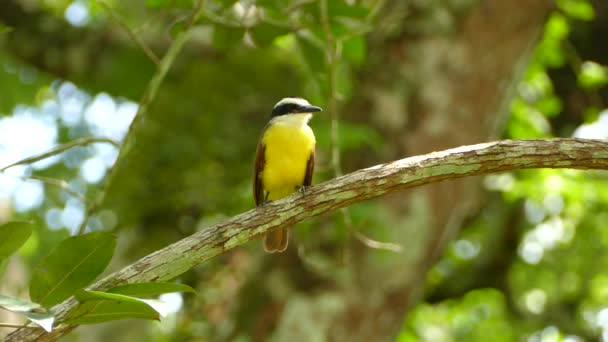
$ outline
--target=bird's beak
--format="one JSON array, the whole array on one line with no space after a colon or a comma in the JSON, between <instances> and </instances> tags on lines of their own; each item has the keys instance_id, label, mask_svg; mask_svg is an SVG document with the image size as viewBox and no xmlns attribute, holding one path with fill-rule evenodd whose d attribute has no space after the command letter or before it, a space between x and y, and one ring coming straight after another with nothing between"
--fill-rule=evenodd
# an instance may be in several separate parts
<instances>
[{"instance_id":1,"label":"bird's beak","mask_svg":"<svg viewBox=\"0 0 608 342\"><path fill-rule=\"evenodd\" d=\"M302 108L301 107L301 112L306 113L321 112L322 110L322 108L315 106L309 105L311 106L306 106Z\"/></svg>"}]
</instances>

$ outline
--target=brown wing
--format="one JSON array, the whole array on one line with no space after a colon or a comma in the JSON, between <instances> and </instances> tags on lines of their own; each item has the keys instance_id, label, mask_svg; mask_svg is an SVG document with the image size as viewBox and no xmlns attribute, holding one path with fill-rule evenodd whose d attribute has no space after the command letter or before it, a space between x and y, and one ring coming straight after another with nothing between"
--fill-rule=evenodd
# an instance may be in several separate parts
<instances>
[{"instance_id":1,"label":"brown wing","mask_svg":"<svg viewBox=\"0 0 608 342\"><path fill-rule=\"evenodd\" d=\"M311 154L307 163L307 167L305 176L303 184L304 187L309 186L312 184L312 180L314 168L315 150L313 149Z\"/></svg>"},{"instance_id":2,"label":"brown wing","mask_svg":"<svg viewBox=\"0 0 608 342\"><path fill-rule=\"evenodd\" d=\"M256 206L261 206L264 202L264 192L262 180L262 171L265 165L265 150L266 146L263 144L261 138L257 150L255 162L254 166L253 187L253 192Z\"/></svg>"}]
</instances>

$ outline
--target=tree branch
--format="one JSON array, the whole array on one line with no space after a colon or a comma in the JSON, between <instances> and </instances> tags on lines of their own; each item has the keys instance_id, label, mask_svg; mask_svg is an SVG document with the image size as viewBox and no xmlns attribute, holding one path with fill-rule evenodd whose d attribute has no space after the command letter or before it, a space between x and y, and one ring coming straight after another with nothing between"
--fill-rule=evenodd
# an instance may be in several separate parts
<instances>
[{"instance_id":1,"label":"tree branch","mask_svg":"<svg viewBox=\"0 0 608 342\"><path fill-rule=\"evenodd\" d=\"M62 153L70 149L77 147L86 146L95 143L108 143L118 148L120 145L119 143L109 138L105 137L83 137L58 146L46 152L17 161L4 167L0 168L0 172L3 172L10 168L18 165L31 164L36 162Z\"/></svg>"},{"instance_id":2,"label":"tree branch","mask_svg":"<svg viewBox=\"0 0 608 342\"><path fill-rule=\"evenodd\" d=\"M300 221L390 193L422 185L446 180L513 170L539 168L608 169L608 141L558 138L557 139L507 140L461 147L403 159L357 171L310 188L302 195L298 193L236 216L224 222L209 226L205 229L153 253L91 285L88 289L103 290L120 284L171 280L194 266L254 239L264 232L284 226L290 226ZM71 331L76 326L61 326L50 333L18 330L7 337L7 341L51 341ZM73 297L53 308L58 315L58 321L78 303Z\"/></svg>"}]
</instances>

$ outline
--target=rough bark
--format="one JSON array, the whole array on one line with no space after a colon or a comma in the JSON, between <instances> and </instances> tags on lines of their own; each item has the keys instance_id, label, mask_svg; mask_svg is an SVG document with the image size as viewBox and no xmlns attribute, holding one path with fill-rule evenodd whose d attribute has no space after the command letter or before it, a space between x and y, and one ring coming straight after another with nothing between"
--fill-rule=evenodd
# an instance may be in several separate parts
<instances>
[{"instance_id":1,"label":"rough bark","mask_svg":"<svg viewBox=\"0 0 608 342\"><path fill-rule=\"evenodd\" d=\"M88 289L103 290L120 284L156 281L165 281L175 278L194 266L254 239L267 231L294 224L309 218L391 193L418 186L458 178L519 169L544 168L608 169L608 142L597 140L573 139L539 139L535 140L508 140L461 147L425 155L407 158L357 171L308 189L305 195L296 194L234 217L224 222L210 226L195 234L155 252L91 285ZM50 333L25 329L14 332L7 337L7 341L51 341L71 331L75 326L61 326ZM60 319L78 304L73 297L53 308ZM411 245L404 244L407 250Z\"/></svg>"}]
</instances>

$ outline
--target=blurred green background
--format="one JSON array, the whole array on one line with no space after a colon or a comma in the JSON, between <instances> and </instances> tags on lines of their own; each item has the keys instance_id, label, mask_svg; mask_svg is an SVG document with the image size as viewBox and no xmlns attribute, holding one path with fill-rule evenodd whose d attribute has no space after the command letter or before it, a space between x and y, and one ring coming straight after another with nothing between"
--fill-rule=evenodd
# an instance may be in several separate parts
<instances>
[{"instance_id":1,"label":"blurred green background","mask_svg":"<svg viewBox=\"0 0 608 342\"><path fill-rule=\"evenodd\" d=\"M367 166L437 150L498 139L553 137L608 138L608 3L604 0L463 0L441 1L391 0L206 0L202 16L132 136L132 145L116 165L112 181L106 182L119 150L108 143L82 146L36 163L14 167L0 173L0 221L30 219L36 223L35 233L17 255L1 266L0 293L26 297L30 271L58 242L77 232L90 205L103 195L103 201L86 223L88 231L105 230L117 233L120 242L110 272L216 222L253 208L251 177L256 142L274 104L285 96L301 96L326 110L310 122L318 138L315 184ZM257 240L188 271L179 280L196 288L199 294L164 296L173 313L159 322L125 321L77 328L65 341L522 341L579 341L608 339L608 185L606 172L543 169L505 173L425 186L298 224L287 253L266 256ZM1 0L0 5L0 167L80 137L100 136L122 141L160 59L184 27L198 1L187 0ZM0 311L0 322L12 319ZM0 327L0 337L11 331Z\"/></svg>"}]
</instances>

